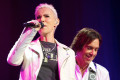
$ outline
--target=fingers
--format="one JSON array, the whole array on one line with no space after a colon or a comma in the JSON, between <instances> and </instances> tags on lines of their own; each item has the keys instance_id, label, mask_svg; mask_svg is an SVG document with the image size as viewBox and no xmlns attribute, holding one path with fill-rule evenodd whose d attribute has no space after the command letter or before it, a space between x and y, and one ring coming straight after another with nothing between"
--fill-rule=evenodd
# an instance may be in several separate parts
<instances>
[{"instance_id":1,"label":"fingers","mask_svg":"<svg viewBox=\"0 0 120 80\"><path fill-rule=\"evenodd\" d=\"M27 22L28 23L33 23L36 27L40 25L40 23L36 20L32 20Z\"/></svg>"},{"instance_id":2,"label":"fingers","mask_svg":"<svg viewBox=\"0 0 120 80\"><path fill-rule=\"evenodd\" d=\"M32 20L27 22L28 23L33 23L34 26L31 26L31 28L35 28L38 32L40 30L41 26L39 22L40 21L35 20Z\"/></svg>"}]
</instances>

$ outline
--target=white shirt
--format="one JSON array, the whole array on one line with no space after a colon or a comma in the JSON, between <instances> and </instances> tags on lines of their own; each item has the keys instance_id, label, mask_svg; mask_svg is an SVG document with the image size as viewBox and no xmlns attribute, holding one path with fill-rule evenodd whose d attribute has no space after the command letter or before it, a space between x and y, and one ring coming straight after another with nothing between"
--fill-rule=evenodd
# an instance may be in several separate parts
<instances>
[{"instance_id":1,"label":"white shirt","mask_svg":"<svg viewBox=\"0 0 120 80\"><path fill-rule=\"evenodd\" d=\"M83 76L82 78L82 74L81 74L79 66L76 64L76 68L75 72L76 80L88 80L89 74L89 68L93 68L91 69L96 72L96 80L110 80L109 73L107 69L102 66L98 64L96 64L96 68L93 62L91 62L86 70L83 75Z\"/></svg>"}]
</instances>

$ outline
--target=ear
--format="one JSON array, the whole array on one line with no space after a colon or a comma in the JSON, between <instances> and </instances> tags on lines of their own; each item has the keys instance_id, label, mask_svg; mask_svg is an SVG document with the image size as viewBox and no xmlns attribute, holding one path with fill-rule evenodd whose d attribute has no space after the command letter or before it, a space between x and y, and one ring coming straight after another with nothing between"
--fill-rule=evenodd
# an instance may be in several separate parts
<instances>
[{"instance_id":1,"label":"ear","mask_svg":"<svg viewBox=\"0 0 120 80\"><path fill-rule=\"evenodd\" d=\"M57 18L55 22L55 27L57 27L58 26L60 22L59 18Z\"/></svg>"}]
</instances>

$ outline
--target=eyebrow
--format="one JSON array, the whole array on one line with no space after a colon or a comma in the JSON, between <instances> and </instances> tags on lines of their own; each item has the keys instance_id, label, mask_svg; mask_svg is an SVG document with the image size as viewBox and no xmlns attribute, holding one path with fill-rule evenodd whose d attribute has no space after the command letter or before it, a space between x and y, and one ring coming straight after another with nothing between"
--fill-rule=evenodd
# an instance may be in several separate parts
<instances>
[{"instance_id":1,"label":"eyebrow","mask_svg":"<svg viewBox=\"0 0 120 80\"><path fill-rule=\"evenodd\" d=\"M90 47L94 48L94 47L87 45L86 46L86 47ZM95 47L98 49L99 49L99 47Z\"/></svg>"}]
</instances>

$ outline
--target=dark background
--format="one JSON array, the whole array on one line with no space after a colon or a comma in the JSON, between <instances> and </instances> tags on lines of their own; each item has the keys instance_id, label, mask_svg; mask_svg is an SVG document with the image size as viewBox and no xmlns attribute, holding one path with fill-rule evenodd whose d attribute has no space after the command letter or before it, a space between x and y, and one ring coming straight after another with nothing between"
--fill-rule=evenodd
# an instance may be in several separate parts
<instances>
[{"instance_id":1,"label":"dark background","mask_svg":"<svg viewBox=\"0 0 120 80\"><path fill-rule=\"evenodd\" d=\"M101 34L103 38L103 42L101 46L97 56L94 61L98 63L107 68L110 74L110 76L111 80L120 80L120 45L120 31L119 33L120 25L120 7L119 0L1 0L0 3L0 36L1 34L0 43L0 51L1 49L0 56L0 80L18 80L20 67L14 67L8 64L7 61L7 56L10 50L21 33L23 29L23 23L28 21L32 19L34 19L34 10L36 6L40 3L46 2L54 5L54 6L57 10L60 20L60 24L57 29L55 35L56 39L62 43L66 44L69 47L74 37L78 30L82 29L84 27L88 27L92 28L96 30Z\"/></svg>"}]
</instances>

